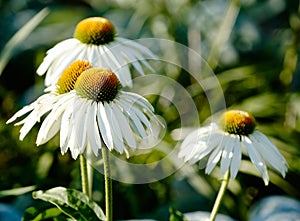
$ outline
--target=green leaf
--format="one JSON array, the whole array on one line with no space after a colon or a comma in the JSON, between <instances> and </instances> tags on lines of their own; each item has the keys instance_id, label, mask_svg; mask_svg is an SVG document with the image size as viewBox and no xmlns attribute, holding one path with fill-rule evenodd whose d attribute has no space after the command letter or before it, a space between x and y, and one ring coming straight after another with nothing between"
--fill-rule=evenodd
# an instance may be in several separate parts
<instances>
[{"instance_id":1,"label":"green leaf","mask_svg":"<svg viewBox=\"0 0 300 221\"><path fill-rule=\"evenodd\" d=\"M44 209L33 207L29 207L25 212L23 217L22 220L23 221L36 221L48 219L52 218L56 218L61 217L61 220L66 220L66 215L59 209L55 207L49 208L48 209L42 208Z\"/></svg>"},{"instance_id":2,"label":"green leaf","mask_svg":"<svg viewBox=\"0 0 300 221\"><path fill-rule=\"evenodd\" d=\"M105 220L105 216L102 210L95 202L91 200L83 193L74 189L69 189L62 187L56 187L46 191L39 191L33 192L33 198L38 199L49 202L53 204L65 214L69 217L74 220L84 220L88 221L97 220Z\"/></svg>"},{"instance_id":3,"label":"green leaf","mask_svg":"<svg viewBox=\"0 0 300 221\"><path fill-rule=\"evenodd\" d=\"M184 215L182 213L171 207L172 208L169 208L170 215L170 219L168 220L173 221L187 221L184 217Z\"/></svg>"}]
</instances>

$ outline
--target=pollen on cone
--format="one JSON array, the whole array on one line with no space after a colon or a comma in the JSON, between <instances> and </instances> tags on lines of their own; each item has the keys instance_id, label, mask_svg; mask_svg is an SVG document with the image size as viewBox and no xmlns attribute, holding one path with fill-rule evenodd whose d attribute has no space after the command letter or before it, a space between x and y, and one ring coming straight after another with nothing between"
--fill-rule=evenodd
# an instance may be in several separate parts
<instances>
[{"instance_id":1,"label":"pollen on cone","mask_svg":"<svg viewBox=\"0 0 300 221\"><path fill-rule=\"evenodd\" d=\"M121 86L118 77L114 73L107 69L97 68L90 68L82 73L78 79L75 85L75 89L80 96L98 102L109 102L114 100L118 93Z\"/></svg>"},{"instance_id":2,"label":"pollen on cone","mask_svg":"<svg viewBox=\"0 0 300 221\"><path fill-rule=\"evenodd\" d=\"M90 62L83 60L78 60L74 62L65 69L61 76L58 80L57 85L57 91L61 94L66 93L74 89L74 86L78 78L82 72L92 67L90 63Z\"/></svg>"},{"instance_id":3,"label":"pollen on cone","mask_svg":"<svg viewBox=\"0 0 300 221\"><path fill-rule=\"evenodd\" d=\"M77 24L76 28L73 35L74 37L83 43L88 44L101 45L109 43L113 41L114 39L115 34L115 30L114 26L108 19L100 17L92 17L83 20Z\"/></svg>"},{"instance_id":4,"label":"pollen on cone","mask_svg":"<svg viewBox=\"0 0 300 221\"><path fill-rule=\"evenodd\" d=\"M244 135L248 135L252 133L255 128L255 119L252 115L247 112L238 110L229 110L231 111L226 111L222 116L219 123L222 128L223 128L225 132L227 132L231 134Z\"/></svg>"}]
</instances>

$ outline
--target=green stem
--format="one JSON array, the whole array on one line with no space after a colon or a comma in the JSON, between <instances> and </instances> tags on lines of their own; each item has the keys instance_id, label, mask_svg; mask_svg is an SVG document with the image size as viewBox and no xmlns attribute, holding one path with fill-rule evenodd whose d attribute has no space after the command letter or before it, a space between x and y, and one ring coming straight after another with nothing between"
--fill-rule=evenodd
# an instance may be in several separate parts
<instances>
[{"instance_id":1,"label":"green stem","mask_svg":"<svg viewBox=\"0 0 300 221\"><path fill-rule=\"evenodd\" d=\"M91 194L89 182L88 169L87 162L84 156L81 153L80 158L80 162L81 176L82 188L82 192L88 196L90 199L91 195Z\"/></svg>"},{"instance_id":2,"label":"green stem","mask_svg":"<svg viewBox=\"0 0 300 221\"><path fill-rule=\"evenodd\" d=\"M105 182L105 197L106 221L112 221L112 213L113 209L112 204L112 185L111 174L109 158L109 152L107 148L106 147L102 147L102 153L104 170Z\"/></svg>"},{"instance_id":3,"label":"green stem","mask_svg":"<svg viewBox=\"0 0 300 221\"><path fill-rule=\"evenodd\" d=\"M222 180L221 186L217 197L211 213L209 221L214 221L218 212L221 202L225 192L228 185L229 179L229 171L228 169L224 176Z\"/></svg>"}]
</instances>

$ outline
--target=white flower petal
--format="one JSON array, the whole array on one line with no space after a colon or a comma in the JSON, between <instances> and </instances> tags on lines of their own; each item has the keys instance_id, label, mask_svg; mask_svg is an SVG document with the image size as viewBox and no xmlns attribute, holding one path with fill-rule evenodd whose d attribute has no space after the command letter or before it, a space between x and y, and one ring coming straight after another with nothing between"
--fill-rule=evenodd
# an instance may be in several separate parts
<instances>
[{"instance_id":1,"label":"white flower petal","mask_svg":"<svg viewBox=\"0 0 300 221\"><path fill-rule=\"evenodd\" d=\"M133 135L133 133L129 125L129 121L128 120L124 115L117 105L112 105L112 109L119 123L121 131L122 131L123 138L125 139L128 146L132 148L132 149L136 149L136 143L135 139Z\"/></svg>"},{"instance_id":2,"label":"white flower petal","mask_svg":"<svg viewBox=\"0 0 300 221\"><path fill-rule=\"evenodd\" d=\"M245 136L245 140L242 142L245 146L247 150L247 154L248 153L251 160L255 167L258 169L262 176L262 178L264 181L265 185L268 185L269 179L269 178L267 170L266 165L262 158L256 149L253 145L252 141L249 138Z\"/></svg>"},{"instance_id":3,"label":"white flower petal","mask_svg":"<svg viewBox=\"0 0 300 221\"><path fill-rule=\"evenodd\" d=\"M156 59L158 59L156 55L151 52L153 51L151 51L146 47L134 41L127 39L119 37L118 38L117 36L116 41L128 46L134 48L141 53L147 56L147 58Z\"/></svg>"},{"instance_id":4,"label":"white flower petal","mask_svg":"<svg viewBox=\"0 0 300 221\"><path fill-rule=\"evenodd\" d=\"M137 59L136 54L135 55L134 51L127 47L125 47L121 45L120 46L120 50L123 51L124 57L125 55L128 59L129 63L131 63L134 67L141 75L145 75L144 71L142 67L138 61L140 59Z\"/></svg>"},{"instance_id":5,"label":"white flower petal","mask_svg":"<svg viewBox=\"0 0 300 221\"><path fill-rule=\"evenodd\" d=\"M219 145L222 140L224 135L219 133L214 134L213 132L210 136L203 137L205 138L203 139L199 139L198 142L202 143L204 141L207 147L197 154L196 157L198 157L200 159L206 156L215 148Z\"/></svg>"},{"instance_id":6,"label":"white flower petal","mask_svg":"<svg viewBox=\"0 0 300 221\"><path fill-rule=\"evenodd\" d=\"M130 101L130 103L136 103L136 105L138 105L144 108L148 111L150 112L154 112L154 108L153 107L149 102L148 100L141 96L137 94L131 92L127 92L123 91L120 94L121 100L126 99Z\"/></svg>"},{"instance_id":7,"label":"white flower petal","mask_svg":"<svg viewBox=\"0 0 300 221\"><path fill-rule=\"evenodd\" d=\"M106 105L107 112L106 112L110 121L111 128L113 132L113 137L114 147L118 152L122 154L126 148L125 147L119 122L118 121L113 110L113 107L111 107L115 104L111 103L110 105Z\"/></svg>"},{"instance_id":8,"label":"white flower petal","mask_svg":"<svg viewBox=\"0 0 300 221\"><path fill-rule=\"evenodd\" d=\"M110 119L108 119L108 115L107 117L105 106L101 103L103 102L99 102L98 105L98 113L97 115L98 125L100 129L100 132L102 136L104 142L106 146L110 151L113 150L113 138L111 129L110 124Z\"/></svg>"},{"instance_id":9,"label":"white flower petal","mask_svg":"<svg viewBox=\"0 0 300 221\"><path fill-rule=\"evenodd\" d=\"M86 145L87 139L86 141L87 133L87 126L88 128L87 121L87 117L89 113L90 107L90 101L87 100L82 98L79 98L78 100L77 98L74 104L74 111L73 118L76 136L77 138L77 142L79 149L80 152L83 152Z\"/></svg>"},{"instance_id":10,"label":"white flower petal","mask_svg":"<svg viewBox=\"0 0 300 221\"><path fill-rule=\"evenodd\" d=\"M48 86L56 83L58 79L67 67L73 62L80 58L78 57L84 49L84 45L81 44L77 42L76 44L75 42L73 48L61 51L61 54L55 54L52 62L47 71L47 76L46 74L45 82L46 86Z\"/></svg>"},{"instance_id":11,"label":"white flower petal","mask_svg":"<svg viewBox=\"0 0 300 221\"><path fill-rule=\"evenodd\" d=\"M72 100L73 96L73 93L69 93L64 96L54 104L52 110L45 119L42 124L37 137L36 144L39 145L43 144L49 141L58 131L60 127L61 119L63 113L69 105L69 104Z\"/></svg>"},{"instance_id":12,"label":"white flower petal","mask_svg":"<svg viewBox=\"0 0 300 221\"><path fill-rule=\"evenodd\" d=\"M258 147L256 149L273 168L281 173L284 178L287 170L287 163L284 158L277 149L268 139L266 136L260 133L255 133L249 136L249 137L252 142L253 142L253 146L254 146Z\"/></svg>"},{"instance_id":13,"label":"white flower petal","mask_svg":"<svg viewBox=\"0 0 300 221\"><path fill-rule=\"evenodd\" d=\"M100 133L97 122L97 106L96 102L94 102L91 104L91 108L89 112L88 111L87 124L87 134L89 143L96 157L97 156L99 151L98 151L101 147L102 146L101 141Z\"/></svg>"},{"instance_id":14,"label":"white flower petal","mask_svg":"<svg viewBox=\"0 0 300 221\"><path fill-rule=\"evenodd\" d=\"M67 144L68 144L71 134L72 128L72 113L73 109L69 108L63 113L61 122L60 131L60 143L61 151L63 154L66 153L66 152L68 148Z\"/></svg>"},{"instance_id":15,"label":"white flower petal","mask_svg":"<svg viewBox=\"0 0 300 221\"><path fill-rule=\"evenodd\" d=\"M61 118L55 119L53 119L51 115L48 115L44 121L39 131L36 142L37 146L41 145L47 142L56 135L60 128L61 120Z\"/></svg>"},{"instance_id":16,"label":"white flower petal","mask_svg":"<svg viewBox=\"0 0 300 221\"><path fill-rule=\"evenodd\" d=\"M276 152L277 156L281 159L280 160L286 164L287 164L286 160L285 159L280 152L267 136L266 136L262 133L258 131L254 131L253 134L254 137L257 138L258 141L262 143L262 145L266 145L268 147L272 148L272 150Z\"/></svg>"},{"instance_id":17,"label":"white flower petal","mask_svg":"<svg viewBox=\"0 0 300 221\"><path fill-rule=\"evenodd\" d=\"M111 52L111 50L104 45L103 47L105 55L104 53L104 55L105 59L107 55L107 59L111 61L109 63L112 65L110 66L112 71L114 72L118 70L121 66L122 67L123 64L120 64L118 60L117 60L115 55ZM121 79L121 76L120 77Z\"/></svg>"},{"instance_id":18,"label":"white flower petal","mask_svg":"<svg viewBox=\"0 0 300 221\"><path fill-rule=\"evenodd\" d=\"M212 128L211 126L213 125L208 125L210 126L201 127L190 133L183 141L181 147L184 148L188 145L192 143L197 143L197 141L199 137L203 137L206 136L212 132Z\"/></svg>"},{"instance_id":19,"label":"white flower petal","mask_svg":"<svg viewBox=\"0 0 300 221\"><path fill-rule=\"evenodd\" d=\"M231 162L230 171L230 175L232 179L236 179L235 178L239 170L241 162L242 154L242 149L240 141L237 139L232 139L233 143L231 144L229 144L233 146L233 156Z\"/></svg>"},{"instance_id":20,"label":"white flower petal","mask_svg":"<svg viewBox=\"0 0 300 221\"><path fill-rule=\"evenodd\" d=\"M205 171L206 174L210 174L215 167L219 161L221 157L223 149L222 150L223 146L220 144L217 148L213 150L213 151L209 157Z\"/></svg>"},{"instance_id":21,"label":"white flower petal","mask_svg":"<svg viewBox=\"0 0 300 221\"><path fill-rule=\"evenodd\" d=\"M129 121L131 126L137 134L139 134L142 138L146 138L147 136L146 132L142 124L137 116L136 116L134 107L133 105L131 106L125 102L121 100L119 100L115 102L117 102L123 107L125 112L127 115L129 119Z\"/></svg>"},{"instance_id":22,"label":"white flower petal","mask_svg":"<svg viewBox=\"0 0 300 221\"><path fill-rule=\"evenodd\" d=\"M229 142L235 140L235 138L230 136L224 136L221 144L223 146L223 150L222 152L220 168L221 168L221 173L223 174L227 173L226 172L229 168L233 155L233 149L234 147L232 142Z\"/></svg>"},{"instance_id":23,"label":"white flower petal","mask_svg":"<svg viewBox=\"0 0 300 221\"><path fill-rule=\"evenodd\" d=\"M78 147L76 139L76 134L75 129L76 128L72 127L71 133L69 141L67 145L69 148L70 149L72 158L76 160L80 152Z\"/></svg>"}]
</instances>

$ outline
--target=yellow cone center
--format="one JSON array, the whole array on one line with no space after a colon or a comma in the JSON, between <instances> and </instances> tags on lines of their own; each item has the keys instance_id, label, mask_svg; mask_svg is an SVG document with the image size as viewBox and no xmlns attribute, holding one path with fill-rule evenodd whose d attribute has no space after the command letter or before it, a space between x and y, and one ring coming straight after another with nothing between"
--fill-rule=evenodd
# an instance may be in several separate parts
<instances>
[{"instance_id":1,"label":"yellow cone center","mask_svg":"<svg viewBox=\"0 0 300 221\"><path fill-rule=\"evenodd\" d=\"M242 135L248 135L252 133L255 127L255 119L252 115L247 112L238 110L231 110L226 112L222 115L222 116L220 120L220 125L226 133L227 132L231 134Z\"/></svg>"},{"instance_id":2,"label":"yellow cone center","mask_svg":"<svg viewBox=\"0 0 300 221\"><path fill-rule=\"evenodd\" d=\"M118 77L114 73L107 69L97 68L90 68L82 73L79 77L75 85L75 89L78 95L85 98L90 99L97 102L105 102L109 103L115 99L121 87Z\"/></svg>"},{"instance_id":3,"label":"yellow cone center","mask_svg":"<svg viewBox=\"0 0 300 221\"><path fill-rule=\"evenodd\" d=\"M74 87L75 83L82 72L90 68L91 68L91 64L87 61L83 60L78 60L69 65L69 67L65 69L61 76L58 80L57 85L57 92L61 94L66 93L74 89Z\"/></svg>"},{"instance_id":4,"label":"yellow cone center","mask_svg":"<svg viewBox=\"0 0 300 221\"><path fill-rule=\"evenodd\" d=\"M109 43L113 41L114 39L115 34L115 30L114 26L108 19L100 17L92 17L83 20L77 24L76 28L73 35L74 37L83 43L88 44L101 45Z\"/></svg>"}]
</instances>

